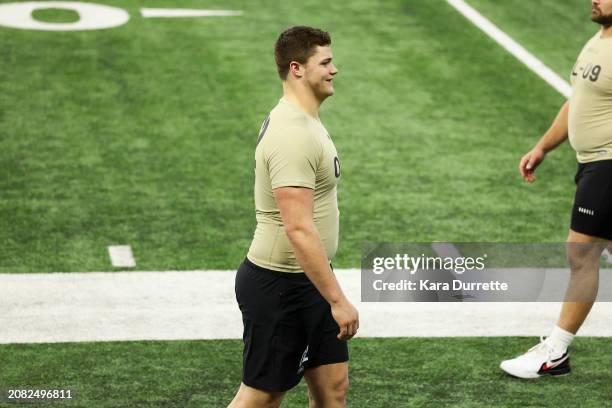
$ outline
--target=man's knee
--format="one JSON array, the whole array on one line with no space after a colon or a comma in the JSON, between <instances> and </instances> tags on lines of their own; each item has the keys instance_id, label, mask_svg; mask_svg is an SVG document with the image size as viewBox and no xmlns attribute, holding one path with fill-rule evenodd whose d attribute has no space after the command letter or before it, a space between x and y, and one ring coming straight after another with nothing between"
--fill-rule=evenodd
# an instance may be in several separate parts
<instances>
[{"instance_id":1,"label":"man's knee","mask_svg":"<svg viewBox=\"0 0 612 408\"><path fill-rule=\"evenodd\" d=\"M324 407L331 406L336 407L345 405L349 387L349 380L347 375L324 382L326 383L318 387L309 387L309 391L310 407L322 408Z\"/></svg>"},{"instance_id":2,"label":"man's knee","mask_svg":"<svg viewBox=\"0 0 612 408\"><path fill-rule=\"evenodd\" d=\"M600 241L596 238L592 237L570 230L567 240L566 247L566 253L568 262L573 272L581 271L598 270L599 260L602 252L606 245L605 243Z\"/></svg>"},{"instance_id":3,"label":"man's knee","mask_svg":"<svg viewBox=\"0 0 612 408\"><path fill-rule=\"evenodd\" d=\"M349 386L349 379L347 375L343 377L338 379L331 384L330 389L330 393L338 400L342 400L344 401L348 392Z\"/></svg>"},{"instance_id":4,"label":"man's knee","mask_svg":"<svg viewBox=\"0 0 612 408\"><path fill-rule=\"evenodd\" d=\"M567 260L572 271L573 272L585 272L589 270L594 270L598 264L599 256L595 253L590 244L577 244L573 243L567 245Z\"/></svg>"}]
</instances>

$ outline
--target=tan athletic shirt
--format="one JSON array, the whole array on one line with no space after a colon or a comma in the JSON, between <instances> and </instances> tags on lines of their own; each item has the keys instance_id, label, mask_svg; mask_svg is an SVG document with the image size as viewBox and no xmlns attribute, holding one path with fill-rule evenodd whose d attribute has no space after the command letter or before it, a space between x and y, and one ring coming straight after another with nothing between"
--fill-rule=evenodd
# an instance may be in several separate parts
<instances>
[{"instance_id":1,"label":"tan athletic shirt","mask_svg":"<svg viewBox=\"0 0 612 408\"><path fill-rule=\"evenodd\" d=\"M612 159L612 38L600 39L601 32L598 33L588 41L581 52L571 72L572 95L569 100L569 139L571 146L577 151L577 160L581 163Z\"/></svg>"},{"instance_id":2,"label":"tan athletic shirt","mask_svg":"<svg viewBox=\"0 0 612 408\"><path fill-rule=\"evenodd\" d=\"M251 262L268 269L284 272L304 272L295 257L291 244L284 230L281 216L273 194L273 189L288 186L314 189L314 223L319 233L328 258L330 262L337 250L339 229L339 214L336 189L340 176L340 165L336 149L327 131L321 122L307 114L294 104L282 98L262 125L255 153L255 199L257 226L247 257Z\"/></svg>"}]
</instances>

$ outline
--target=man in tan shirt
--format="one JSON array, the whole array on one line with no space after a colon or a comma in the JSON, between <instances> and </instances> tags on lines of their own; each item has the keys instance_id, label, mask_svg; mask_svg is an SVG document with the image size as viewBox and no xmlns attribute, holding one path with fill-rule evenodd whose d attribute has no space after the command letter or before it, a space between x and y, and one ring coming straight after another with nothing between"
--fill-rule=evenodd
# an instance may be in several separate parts
<instances>
[{"instance_id":1,"label":"man in tan shirt","mask_svg":"<svg viewBox=\"0 0 612 408\"><path fill-rule=\"evenodd\" d=\"M549 152L569 138L570 144L577 151L578 169L575 179L577 185L570 229L567 240L567 255L571 269L571 278L558 322L547 338L524 354L514 359L503 361L500 367L509 374L522 378L536 378L546 374L553 375L569 374L570 370L568 347L590 311L597 294L600 256L605 247L612 248L612 0L592 0L592 20L602 26L601 30L585 45L571 72L572 94L568 101L564 104L550 128L532 150L521 159L518 169L526 182L535 182L535 170Z\"/></svg>"},{"instance_id":2,"label":"man in tan shirt","mask_svg":"<svg viewBox=\"0 0 612 408\"><path fill-rule=\"evenodd\" d=\"M357 311L347 299L337 281L330 264L338 245L339 216L336 189L340 176L340 161L334 143L319 118L319 107L323 101L334 93L332 81L338 71L332 61L329 33L309 27L297 26L282 32L275 45L275 57L283 88L283 97L265 120L260 131L255 152L255 200L257 225L250 249L236 276L236 296L243 317L244 329L243 376L241 386L229 407L278 407L285 392L295 386L304 375L308 385L310 407L344 407L348 387L348 350L346 342L356 334L359 324Z\"/></svg>"}]
</instances>

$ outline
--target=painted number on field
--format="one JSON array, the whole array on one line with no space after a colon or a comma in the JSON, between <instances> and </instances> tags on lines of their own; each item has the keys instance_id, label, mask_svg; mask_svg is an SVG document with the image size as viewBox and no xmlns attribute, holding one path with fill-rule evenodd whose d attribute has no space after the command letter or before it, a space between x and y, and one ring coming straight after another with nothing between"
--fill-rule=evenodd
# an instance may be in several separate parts
<instances>
[{"instance_id":1,"label":"painted number on field","mask_svg":"<svg viewBox=\"0 0 612 408\"><path fill-rule=\"evenodd\" d=\"M80 2L44 1L39 2L28 2L0 4L0 26L12 28L30 30L63 31L97 30L117 27L127 23L130 18L128 12L120 8L97 4ZM141 12L143 18L190 17L218 17L239 16L243 14L241 10L215 10L193 9L165 9L143 8ZM39 21L33 18L32 12L40 9L64 9L76 12L79 17L78 21L70 23L55 23Z\"/></svg>"},{"instance_id":2,"label":"painted number on field","mask_svg":"<svg viewBox=\"0 0 612 408\"><path fill-rule=\"evenodd\" d=\"M51 1L49 2L34 2L12 3L0 4L0 26L21 29L33 30L64 31L94 30L111 28L123 25L129 20L129 14L123 9L104 5L79 2L61 2ZM37 21L32 16L32 12L41 9L63 9L75 11L79 16L79 20L71 23L53 23Z\"/></svg>"}]
</instances>

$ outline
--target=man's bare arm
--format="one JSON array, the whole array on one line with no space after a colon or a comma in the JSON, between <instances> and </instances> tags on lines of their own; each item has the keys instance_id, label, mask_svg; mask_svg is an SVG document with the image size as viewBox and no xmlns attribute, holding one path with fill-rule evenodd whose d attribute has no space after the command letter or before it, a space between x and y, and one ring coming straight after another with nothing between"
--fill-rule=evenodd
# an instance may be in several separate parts
<instances>
[{"instance_id":1,"label":"man's bare arm","mask_svg":"<svg viewBox=\"0 0 612 408\"><path fill-rule=\"evenodd\" d=\"M569 102L565 102L561 108L551 126L535 146L541 149L546 153L554 149L568 138L568 124Z\"/></svg>"},{"instance_id":2,"label":"man's bare arm","mask_svg":"<svg viewBox=\"0 0 612 408\"><path fill-rule=\"evenodd\" d=\"M531 183L536 180L534 173L537 166L544 160L545 154L554 149L568 138L568 122L569 102L566 102L561 108L551 126L538 142L533 149L523 156L519 164L519 171L524 180Z\"/></svg>"},{"instance_id":3,"label":"man's bare arm","mask_svg":"<svg viewBox=\"0 0 612 408\"><path fill-rule=\"evenodd\" d=\"M274 196L281 213L285 231L292 245L296 258L308 277L326 300L330 303L333 316L340 328L339 339L344 340L353 337L357 331L359 324L357 311L344 294L331 268L318 231L315 226L313 217L314 193L313 189L294 187L281 187L274 190Z\"/></svg>"}]
</instances>

